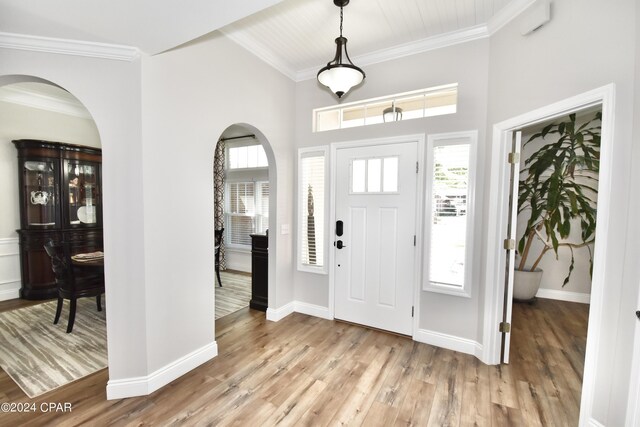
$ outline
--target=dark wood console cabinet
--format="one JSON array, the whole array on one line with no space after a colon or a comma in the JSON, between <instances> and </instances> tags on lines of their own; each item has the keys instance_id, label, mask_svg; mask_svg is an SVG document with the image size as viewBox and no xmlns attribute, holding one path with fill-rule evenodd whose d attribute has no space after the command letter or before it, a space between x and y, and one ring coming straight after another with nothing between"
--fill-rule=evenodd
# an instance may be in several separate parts
<instances>
[{"instance_id":1,"label":"dark wood console cabinet","mask_svg":"<svg viewBox=\"0 0 640 427\"><path fill-rule=\"evenodd\" d=\"M266 311L268 307L268 236L260 234L252 234L252 297L250 301L250 307L257 310Z\"/></svg>"},{"instance_id":2,"label":"dark wood console cabinet","mask_svg":"<svg viewBox=\"0 0 640 427\"><path fill-rule=\"evenodd\" d=\"M96 251L103 249L101 186L101 149L47 141L22 139L12 141L18 151L20 227L17 231L19 237L22 286L20 292L21 297L27 299L49 299L57 296L55 283L50 261L43 247L44 243L49 239L67 242L70 246L72 253Z\"/></svg>"}]
</instances>

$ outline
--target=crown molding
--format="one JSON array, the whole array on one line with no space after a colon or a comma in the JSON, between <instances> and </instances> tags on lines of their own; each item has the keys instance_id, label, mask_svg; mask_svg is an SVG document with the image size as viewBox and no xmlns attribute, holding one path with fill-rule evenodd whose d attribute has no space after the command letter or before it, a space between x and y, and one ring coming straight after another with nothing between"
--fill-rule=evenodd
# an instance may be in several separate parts
<instances>
[{"instance_id":1,"label":"crown molding","mask_svg":"<svg viewBox=\"0 0 640 427\"><path fill-rule=\"evenodd\" d=\"M0 88L0 101L53 112L86 119L92 119L90 113L78 102L71 101L49 96L29 90L8 85Z\"/></svg>"},{"instance_id":2,"label":"crown molding","mask_svg":"<svg viewBox=\"0 0 640 427\"><path fill-rule=\"evenodd\" d=\"M221 29L219 31L228 38L265 62L286 76L295 81L296 81L296 71L287 64L282 58L277 55L270 49L265 48L253 38L238 32L228 31Z\"/></svg>"},{"instance_id":3,"label":"crown molding","mask_svg":"<svg viewBox=\"0 0 640 427\"><path fill-rule=\"evenodd\" d=\"M489 35L493 35L507 24L518 16L538 0L514 0L509 2L501 9L488 21L487 26Z\"/></svg>"},{"instance_id":4,"label":"crown molding","mask_svg":"<svg viewBox=\"0 0 640 427\"><path fill-rule=\"evenodd\" d=\"M488 38L489 34L486 25L479 25L474 27L434 36L419 40L376 51L366 54L354 57L352 61L361 67L392 60L412 55L484 38ZM295 80L298 81L308 80L316 77L317 72L322 66L318 66L297 72Z\"/></svg>"},{"instance_id":5,"label":"crown molding","mask_svg":"<svg viewBox=\"0 0 640 427\"><path fill-rule=\"evenodd\" d=\"M0 32L0 48L5 48L32 51L59 54L81 56L123 61L131 62L140 56L140 50L136 47L120 45L64 39Z\"/></svg>"}]
</instances>

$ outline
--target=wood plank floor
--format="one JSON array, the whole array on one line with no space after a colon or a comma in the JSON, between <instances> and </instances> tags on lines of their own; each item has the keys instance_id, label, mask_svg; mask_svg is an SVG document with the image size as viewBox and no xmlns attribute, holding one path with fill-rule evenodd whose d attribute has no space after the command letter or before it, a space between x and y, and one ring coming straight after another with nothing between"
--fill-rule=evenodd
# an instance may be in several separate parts
<instances>
[{"instance_id":1,"label":"wood plank floor","mask_svg":"<svg viewBox=\"0 0 640 427\"><path fill-rule=\"evenodd\" d=\"M512 364L500 366L486 366L471 356L414 342L407 338L344 323L319 319L295 313L277 323L267 322L263 313L246 308L216 321L219 356L149 396L107 402L105 392L108 373L104 370L31 401L4 373L0 371L0 402L36 403L37 413L0 413L0 425L97 425L198 425L269 426L273 425L460 426L577 426L588 311L587 305L540 299L535 305L514 304ZM42 402L70 403L73 411L65 413L42 412L39 407Z\"/></svg>"},{"instance_id":2,"label":"wood plank floor","mask_svg":"<svg viewBox=\"0 0 640 427\"><path fill-rule=\"evenodd\" d=\"M251 299L251 274L237 271L228 270L220 272L222 284L222 286L218 286L217 280L215 287L215 318L218 319L245 307L248 307Z\"/></svg>"}]
</instances>

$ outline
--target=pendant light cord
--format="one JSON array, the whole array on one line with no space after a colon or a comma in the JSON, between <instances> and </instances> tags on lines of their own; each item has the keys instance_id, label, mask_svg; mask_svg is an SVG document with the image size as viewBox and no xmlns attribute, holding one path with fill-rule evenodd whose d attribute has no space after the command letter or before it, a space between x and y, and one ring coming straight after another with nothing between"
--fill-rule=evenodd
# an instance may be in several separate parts
<instances>
[{"instance_id":1,"label":"pendant light cord","mask_svg":"<svg viewBox=\"0 0 640 427\"><path fill-rule=\"evenodd\" d=\"M340 37L344 36L343 35L343 8L341 5L340 10Z\"/></svg>"}]
</instances>

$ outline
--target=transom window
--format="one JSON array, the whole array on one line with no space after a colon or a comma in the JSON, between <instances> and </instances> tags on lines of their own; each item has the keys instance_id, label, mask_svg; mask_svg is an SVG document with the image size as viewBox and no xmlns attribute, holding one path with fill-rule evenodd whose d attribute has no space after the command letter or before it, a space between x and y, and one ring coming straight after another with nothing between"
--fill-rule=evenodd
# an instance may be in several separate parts
<instances>
[{"instance_id":1,"label":"transom window","mask_svg":"<svg viewBox=\"0 0 640 427\"><path fill-rule=\"evenodd\" d=\"M351 160L351 193L355 194L362 193L397 193L398 189L398 157L393 157L358 159Z\"/></svg>"},{"instance_id":2,"label":"transom window","mask_svg":"<svg viewBox=\"0 0 640 427\"><path fill-rule=\"evenodd\" d=\"M250 249L251 241L250 235L264 233L268 227L269 203L269 188L268 163L263 146L259 144L243 142L233 142L227 144L226 150L225 187L225 244L230 247L245 250Z\"/></svg>"},{"instance_id":3,"label":"transom window","mask_svg":"<svg viewBox=\"0 0 640 427\"><path fill-rule=\"evenodd\" d=\"M362 126L387 122L414 119L456 113L457 107L457 83L381 97L350 103L346 103L335 106L313 109L313 132L318 132Z\"/></svg>"},{"instance_id":4,"label":"transom window","mask_svg":"<svg viewBox=\"0 0 640 427\"><path fill-rule=\"evenodd\" d=\"M268 167L268 163L266 154L262 145L258 144L258 145L233 146L228 148L228 169L242 169Z\"/></svg>"}]
</instances>

